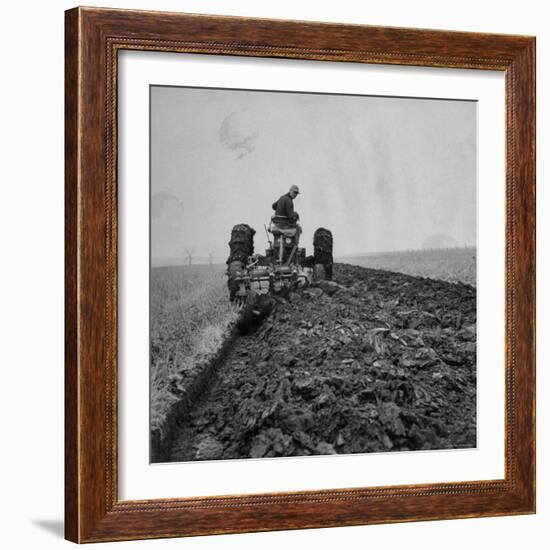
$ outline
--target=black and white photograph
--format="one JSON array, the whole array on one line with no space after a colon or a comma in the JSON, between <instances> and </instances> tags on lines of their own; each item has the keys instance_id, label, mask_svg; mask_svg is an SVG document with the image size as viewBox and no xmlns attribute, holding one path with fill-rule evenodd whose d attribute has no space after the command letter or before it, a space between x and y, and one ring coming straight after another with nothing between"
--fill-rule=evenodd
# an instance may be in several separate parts
<instances>
[{"instance_id":1,"label":"black and white photograph","mask_svg":"<svg viewBox=\"0 0 550 550\"><path fill-rule=\"evenodd\" d=\"M464 100L151 85L150 91L150 461L156 463L469 449L477 447L476 279L477 275L477 101Z\"/></svg>"}]
</instances>

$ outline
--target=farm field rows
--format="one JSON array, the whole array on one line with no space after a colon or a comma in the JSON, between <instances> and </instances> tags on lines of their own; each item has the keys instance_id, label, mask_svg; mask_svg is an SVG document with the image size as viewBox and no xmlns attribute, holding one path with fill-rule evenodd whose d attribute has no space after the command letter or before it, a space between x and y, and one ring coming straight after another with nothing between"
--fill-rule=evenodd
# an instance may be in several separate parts
<instances>
[{"instance_id":1,"label":"farm field rows","mask_svg":"<svg viewBox=\"0 0 550 550\"><path fill-rule=\"evenodd\" d=\"M292 291L287 298L275 298L275 307L259 328L236 339L205 390L188 411L178 417L177 429L167 461L207 460L463 448L476 447L476 289L470 286L336 263L332 286L323 285Z\"/></svg>"},{"instance_id":2,"label":"farm field rows","mask_svg":"<svg viewBox=\"0 0 550 550\"><path fill-rule=\"evenodd\" d=\"M151 428L162 428L168 410L181 396L174 388L177 379L179 385L182 379L194 377L193 369L197 363L216 352L222 344L228 328L237 317L237 310L229 302L225 273L226 264L215 264L211 266L205 265L154 267L151 271ZM420 251L363 256L347 258L346 262L359 266L454 282L462 282L475 287L476 275L475 248Z\"/></svg>"}]
</instances>

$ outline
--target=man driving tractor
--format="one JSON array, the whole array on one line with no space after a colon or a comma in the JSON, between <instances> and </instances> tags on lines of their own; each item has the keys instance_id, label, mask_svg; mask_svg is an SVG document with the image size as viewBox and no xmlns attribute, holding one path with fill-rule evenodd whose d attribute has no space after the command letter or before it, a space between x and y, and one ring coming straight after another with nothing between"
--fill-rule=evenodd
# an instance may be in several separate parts
<instances>
[{"instance_id":1,"label":"man driving tractor","mask_svg":"<svg viewBox=\"0 0 550 550\"><path fill-rule=\"evenodd\" d=\"M273 235L275 239L274 245L276 250L276 256L279 263L288 262L295 258L298 251L299 238L301 233L301 228L298 223L299 215L294 209L293 201L299 193L299 189L296 185L292 185L288 193L281 196L278 200L273 203L272 207L275 212L271 219L270 231Z\"/></svg>"},{"instance_id":2,"label":"man driving tractor","mask_svg":"<svg viewBox=\"0 0 550 550\"><path fill-rule=\"evenodd\" d=\"M289 192L283 195L271 205L275 213L272 219L274 225L281 229L293 228L297 228L297 235L299 236L301 232L301 228L298 223L299 215L294 209L293 200L297 197L300 192L298 186L292 185L290 188Z\"/></svg>"},{"instance_id":3,"label":"man driving tractor","mask_svg":"<svg viewBox=\"0 0 550 550\"><path fill-rule=\"evenodd\" d=\"M293 200L297 197L300 192L298 186L292 185L288 193L283 195L272 204L272 207L275 212L275 216L287 218L294 223L299 219L299 215L294 210Z\"/></svg>"}]
</instances>

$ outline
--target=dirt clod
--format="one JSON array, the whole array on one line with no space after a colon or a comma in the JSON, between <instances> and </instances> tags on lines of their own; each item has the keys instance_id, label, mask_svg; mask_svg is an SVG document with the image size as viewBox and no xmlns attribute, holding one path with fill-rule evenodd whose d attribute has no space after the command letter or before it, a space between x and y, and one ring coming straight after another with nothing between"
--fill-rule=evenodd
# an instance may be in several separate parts
<instances>
[{"instance_id":1,"label":"dirt clod","mask_svg":"<svg viewBox=\"0 0 550 550\"><path fill-rule=\"evenodd\" d=\"M196 460L212 460L221 458L223 453L223 447L222 443L215 438L211 437L206 437L200 441L200 442L197 446L195 457Z\"/></svg>"}]
</instances>

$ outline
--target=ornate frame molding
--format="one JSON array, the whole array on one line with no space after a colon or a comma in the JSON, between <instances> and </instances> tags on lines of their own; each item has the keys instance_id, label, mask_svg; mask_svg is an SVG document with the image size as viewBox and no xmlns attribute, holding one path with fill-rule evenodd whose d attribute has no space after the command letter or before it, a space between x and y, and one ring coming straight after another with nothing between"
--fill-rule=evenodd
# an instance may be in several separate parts
<instances>
[{"instance_id":1,"label":"ornate frame molding","mask_svg":"<svg viewBox=\"0 0 550 550\"><path fill-rule=\"evenodd\" d=\"M66 372L66 537L76 543L223 533L533 513L535 509L535 39L531 37L441 31L88 8L76 8L66 12ZM131 501L118 501L117 447L117 53L124 49L189 53L252 56L496 70L506 73L506 406L505 479L470 482L251 495Z\"/></svg>"}]
</instances>

